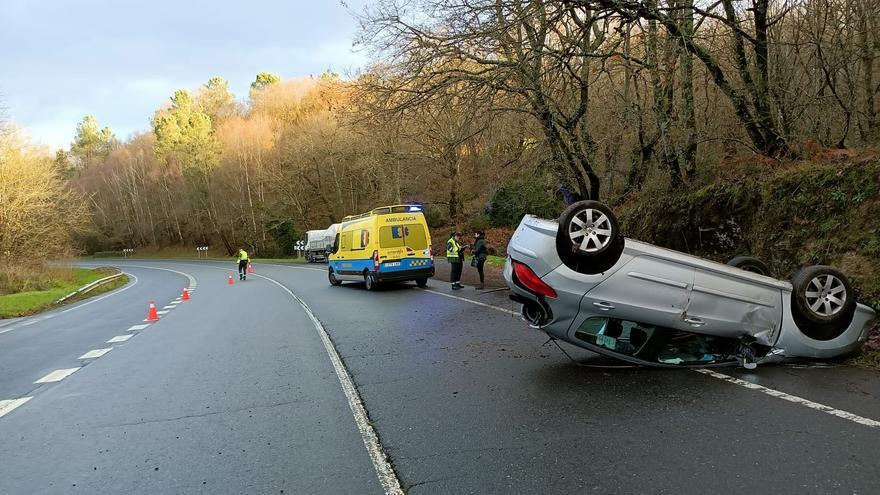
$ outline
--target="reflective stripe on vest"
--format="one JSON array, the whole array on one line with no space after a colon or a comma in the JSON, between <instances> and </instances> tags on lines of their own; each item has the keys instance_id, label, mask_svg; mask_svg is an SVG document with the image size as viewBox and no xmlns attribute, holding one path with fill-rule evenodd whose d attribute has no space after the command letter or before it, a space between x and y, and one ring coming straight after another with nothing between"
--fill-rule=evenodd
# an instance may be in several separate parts
<instances>
[{"instance_id":1,"label":"reflective stripe on vest","mask_svg":"<svg viewBox=\"0 0 880 495\"><path fill-rule=\"evenodd\" d=\"M455 239L449 239L447 243L447 257L450 258L455 258L455 259L459 258L459 253L460 247Z\"/></svg>"}]
</instances>

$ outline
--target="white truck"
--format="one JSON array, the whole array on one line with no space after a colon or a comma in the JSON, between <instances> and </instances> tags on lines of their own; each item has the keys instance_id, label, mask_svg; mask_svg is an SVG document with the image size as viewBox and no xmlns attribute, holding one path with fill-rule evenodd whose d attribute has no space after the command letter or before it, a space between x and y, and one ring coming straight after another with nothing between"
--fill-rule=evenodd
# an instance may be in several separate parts
<instances>
[{"instance_id":1,"label":"white truck","mask_svg":"<svg viewBox=\"0 0 880 495\"><path fill-rule=\"evenodd\" d=\"M325 232L325 240L327 244L327 248L328 256L332 249L335 242L336 236L342 223L338 223L330 226Z\"/></svg>"},{"instance_id":2,"label":"white truck","mask_svg":"<svg viewBox=\"0 0 880 495\"><path fill-rule=\"evenodd\" d=\"M306 259L309 263L326 261L328 249L332 246L332 243L328 245L326 238L326 230L311 230L306 232L306 241L304 254Z\"/></svg>"}]
</instances>

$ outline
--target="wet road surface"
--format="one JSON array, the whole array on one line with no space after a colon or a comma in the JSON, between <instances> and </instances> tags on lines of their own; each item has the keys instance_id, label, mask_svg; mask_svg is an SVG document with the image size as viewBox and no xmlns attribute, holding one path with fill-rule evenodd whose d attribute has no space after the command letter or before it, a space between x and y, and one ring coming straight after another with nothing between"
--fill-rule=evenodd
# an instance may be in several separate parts
<instances>
[{"instance_id":1,"label":"wet road surface","mask_svg":"<svg viewBox=\"0 0 880 495\"><path fill-rule=\"evenodd\" d=\"M0 467L0 493L394 493L397 487L408 493L846 493L880 493L879 428L694 371L604 367L610 362L566 345L573 361L540 333L525 327L505 293L450 292L446 283L432 281L426 291L405 283L367 292L358 283L331 287L321 266L255 264L258 276L227 286L234 264L188 261L113 261L138 281L85 307L28 324L26 319L1 327L0 363ZM766 367L750 372L723 369L719 372L868 420L880 420L880 373L845 368ZM140 328L150 298L168 311L159 322ZM53 371L77 369L58 382L33 383ZM191 301L172 304L184 285L197 285ZM113 349L94 359L77 359L89 350ZM369 420L357 420L360 401ZM106 343L118 335L133 335L122 342ZM13 408L7 401L31 398Z\"/></svg>"}]
</instances>

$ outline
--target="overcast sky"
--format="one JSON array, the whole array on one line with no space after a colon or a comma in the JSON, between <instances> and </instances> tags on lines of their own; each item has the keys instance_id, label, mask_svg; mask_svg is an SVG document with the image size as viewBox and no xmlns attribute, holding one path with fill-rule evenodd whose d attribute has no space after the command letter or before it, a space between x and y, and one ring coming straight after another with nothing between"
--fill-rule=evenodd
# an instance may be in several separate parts
<instances>
[{"instance_id":1,"label":"overcast sky","mask_svg":"<svg viewBox=\"0 0 880 495\"><path fill-rule=\"evenodd\" d=\"M338 0L191 1L187 0L0 0L0 93L8 114L18 125L27 129L34 141L55 148L68 148L77 124L85 114L94 114L102 126L107 125L123 140L135 131L148 129L152 113L178 88L194 89L214 75L225 77L238 98L246 97L248 86L258 71L275 72L285 79L305 75L317 75L330 68L342 74L365 65L366 55L351 50L357 24ZM367 0L346 0L348 6L359 13Z\"/></svg>"}]
</instances>

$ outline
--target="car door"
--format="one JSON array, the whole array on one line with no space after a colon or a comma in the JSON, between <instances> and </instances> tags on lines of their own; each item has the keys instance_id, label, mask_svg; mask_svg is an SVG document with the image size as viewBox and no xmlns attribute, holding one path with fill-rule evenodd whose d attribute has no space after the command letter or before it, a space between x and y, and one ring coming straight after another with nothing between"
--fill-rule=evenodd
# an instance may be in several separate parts
<instances>
[{"instance_id":1,"label":"car door","mask_svg":"<svg viewBox=\"0 0 880 495\"><path fill-rule=\"evenodd\" d=\"M693 288L685 317L687 322L695 329L703 333L729 337L738 337L744 335L754 336L759 343L766 345L775 344L782 317L782 294L780 289L756 279L761 276L745 273L734 273L735 269L721 270L713 270L709 268L696 268Z\"/></svg>"},{"instance_id":2,"label":"car door","mask_svg":"<svg viewBox=\"0 0 880 495\"><path fill-rule=\"evenodd\" d=\"M694 268L680 263L650 256L637 256L606 279L588 291L581 302L581 313L599 315L669 328L684 329L689 328L682 322L694 278Z\"/></svg>"}]
</instances>

